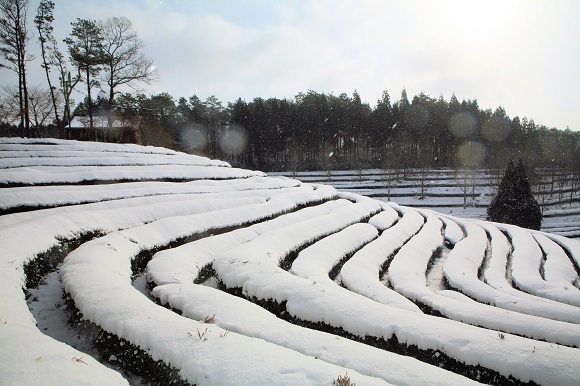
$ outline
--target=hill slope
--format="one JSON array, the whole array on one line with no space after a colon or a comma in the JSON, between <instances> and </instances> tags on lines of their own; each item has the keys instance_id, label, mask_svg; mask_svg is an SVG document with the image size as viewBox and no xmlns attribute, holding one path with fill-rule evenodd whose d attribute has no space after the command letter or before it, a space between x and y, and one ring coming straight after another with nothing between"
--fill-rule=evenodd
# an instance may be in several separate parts
<instances>
[{"instance_id":1,"label":"hill slope","mask_svg":"<svg viewBox=\"0 0 580 386\"><path fill-rule=\"evenodd\" d=\"M579 278L580 242L556 235L461 218L373 199L327 186L231 167L226 163L159 148L56 140L32 140L0 138L0 265L0 287L5 299L0 305L0 377L5 384L122 384L134 380L129 372L153 383L230 384L329 384L343 376L359 384L433 384L504 383L577 384L580 356L580 299ZM44 310L49 302L63 288L66 297ZM63 326L65 307L70 324ZM70 339L78 333L86 340Z\"/></svg>"}]
</instances>

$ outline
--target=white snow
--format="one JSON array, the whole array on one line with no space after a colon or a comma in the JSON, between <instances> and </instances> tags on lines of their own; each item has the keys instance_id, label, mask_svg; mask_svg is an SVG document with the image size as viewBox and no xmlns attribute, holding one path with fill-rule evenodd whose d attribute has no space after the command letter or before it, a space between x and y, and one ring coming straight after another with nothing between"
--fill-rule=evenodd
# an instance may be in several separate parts
<instances>
[{"instance_id":1,"label":"white snow","mask_svg":"<svg viewBox=\"0 0 580 386\"><path fill-rule=\"evenodd\" d=\"M129 182L121 184L75 185L40 186L7 188L3 189L2 201L0 203L0 209L12 209L19 206L42 207L51 207L114 200L125 198L139 197L156 195L213 193L238 192L246 190L269 189L278 189L296 187L302 185L299 181L287 179L256 177L251 177L240 180L198 180L180 183L170 182Z\"/></svg>"},{"instance_id":2,"label":"white snow","mask_svg":"<svg viewBox=\"0 0 580 386\"><path fill-rule=\"evenodd\" d=\"M329 277L329 272L347 256L373 240L378 236L378 231L374 226L364 223L357 223L325 238L301 251L293 263L290 271L294 274L317 283L331 285L336 284Z\"/></svg>"},{"instance_id":3,"label":"white snow","mask_svg":"<svg viewBox=\"0 0 580 386\"><path fill-rule=\"evenodd\" d=\"M226 286L242 288L244 296L266 300L272 299L279 303L285 301L288 312L295 317L314 322L323 322L359 336L373 336L389 338L394 332L400 341L426 348L437 349L452 357L461 354L461 360L469 364L479 364L490 367L503 374L509 373L525 381L532 379L544 383L558 375L545 373L545 360L551 361L546 357L535 359L528 354L541 350L543 354L550 356L557 354L549 350L556 346L506 334L507 338L501 339L495 331L484 330L458 323L394 308L368 300L339 287L320 285L309 280L297 277L277 267L280 254L285 248L275 248L276 243L267 242L268 248L263 245L255 245L256 239L247 246L243 245L220 256L214 262L214 269ZM575 348L558 347L566 352L565 356L579 354ZM570 383L571 379L565 380L573 373L561 373L559 382ZM575 366L570 363L559 369L566 372ZM498 345L510 345L509 355ZM514 361L518 363L515 369Z\"/></svg>"},{"instance_id":4,"label":"white snow","mask_svg":"<svg viewBox=\"0 0 580 386\"><path fill-rule=\"evenodd\" d=\"M427 217L425 223L416 235L405 244L401 248L394 257L389 269L389 275L390 281L394 289L408 298L412 300L422 302L422 297L431 295L431 291L426 287L426 274L429 262L433 254L443 244L442 223L436 215L432 214Z\"/></svg>"},{"instance_id":5,"label":"white snow","mask_svg":"<svg viewBox=\"0 0 580 386\"><path fill-rule=\"evenodd\" d=\"M161 251L155 254L152 260L147 264L147 279L159 285L178 282L182 283L193 282L198 276L201 269L214 261L216 255L257 237L266 231L278 229L282 227L304 221L309 218L327 214L336 209L349 205L347 200L334 200L319 205L305 208L279 217L230 232L205 238L174 248Z\"/></svg>"},{"instance_id":6,"label":"white snow","mask_svg":"<svg viewBox=\"0 0 580 386\"><path fill-rule=\"evenodd\" d=\"M543 297L576 306L577 307L570 307L570 313L576 313L578 322L580 322L580 293L569 291L562 285L554 284L543 279L540 274L540 267L543 256L540 247L531 233L519 227L504 225L502 228L506 230L511 237L513 247L512 258L512 275L515 285L524 291L537 296Z\"/></svg>"},{"instance_id":7,"label":"white snow","mask_svg":"<svg viewBox=\"0 0 580 386\"><path fill-rule=\"evenodd\" d=\"M509 310L523 313L577 324L580 316L577 311L567 305L531 295L513 288L506 279L506 267L509 250L507 239L500 230L490 224L480 223L470 223L465 220L456 220L461 222L467 231L467 237L457 244L449 254L444 266L444 275L452 287L456 288L466 295L481 302ZM480 267L483 261L487 246L487 237L483 227L491 234L491 257L488 268L484 273L485 283L479 280L478 276Z\"/></svg>"},{"instance_id":8,"label":"white snow","mask_svg":"<svg viewBox=\"0 0 580 386\"><path fill-rule=\"evenodd\" d=\"M380 303L389 305L415 312L422 312L415 304L407 298L383 285L379 280L379 271L388 258L418 231L423 226L424 218L414 210L405 210L403 217L392 227L384 231L379 238L370 243L355 253L351 259L345 263L341 271L341 280L348 289Z\"/></svg>"},{"instance_id":9,"label":"white snow","mask_svg":"<svg viewBox=\"0 0 580 386\"><path fill-rule=\"evenodd\" d=\"M367 344L369 339L390 339L457 360L472 367L477 365L524 382L533 381L539 384L577 385L579 377L580 349L567 346L580 346L579 281L575 266L580 259L580 242L561 236L450 216L379 201L360 195L367 185L380 184L381 171L367 171L363 175L378 182L359 181L353 184L349 172L334 173L349 192L338 192L312 173L306 175L314 184L233 168L228 163L154 147L42 139L0 138L0 207L14 213L0 216L0 371L1 384L128 384L121 373L96 361L91 343L71 337L58 296L63 287L86 319L141 348L155 360L159 359L177 369L184 380L199 384L330 384L340 375L348 374L356 384L468 384L474 382L447 370ZM47 285L29 291L26 301L24 265L42 253L63 246L63 242L94 232L105 234L84 243L69 254L57 271L46 276ZM131 262L139 253L161 248L147 266L147 278L155 287L152 293L163 303L181 311L182 316L155 303L145 292L144 277L134 284ZM450 248L442 271L454 290L434 290L426 284L426 273L434 252L445 245ZM454 171L441 171L429 176L432 193L455 194L456 184L447 181ZM304 323L331 326L359 338L360 342L299 326ZM276 304L294 324L279 318L250 300ZM449 318L424 315L412 301L421 303ZM345 262L339 274L344 287L329 279L329 271ZM384 266L393 290L381 283L379 273ZM243 299L223 291L223 286L241 292ZM166 247L177 240L190 241L173 249ZM398 190L399 194L417 189L410 185ZM463 197L441 197L452 202ZM83 185L95 181L107 184Z\"/></svg>"},{"instance_id":10,"label":"white snow","mask_svg":"<svg viewBox=\"0 0 580 386\"><path fill-rule=\"evenodd\" d=\"M566 302L570 301L572 305L580 306L576 301L580 301L580 294L577 287L573 287L577 281L577 276L572 263L563 250L552 240L541 234L534 234L534 237L541 247L547 256L544 266L544 272L545 280L559 286L577 295L571 298L567 296L566 298L559 300Z\"/></svg>"},{"instance_id":11,"label":"white snow","mask_svg":"<svg viewBox=\"0 0 580 386\"><path fill-rule=\"evenodd\" d=\"M467 385L475 382L429 365L407 356L397 355L380 349L326 333L300 327L282 320L257 305L215 289L189 283L159 285L154 290L155 295L159 297L163 303L168 303L171 307L181 310L185 316L197 320L203 320L209 316L213 317L213 324L230 331L265 340L327 362L343 366L396 384L423 385Z\"/></svg>"},{"instance_id":12,"label":"white snow","mask_svg":"<svg viewBox=\"0 0 580 386\"><path fill-rule=\"evenodd\" d=\"M394 205L390 205L384 202L381 206L383 210L381 212L369 219L369 224L373 225L376 228L381 232L391 227L394 223L398 221L400 217L399 216L398 212L394 209Z\"/></svg>"},{"instance_id":13,"label":"white snow","mask_svg":"<svg viewBox=\"0 0 580 386\"><path fill-rule=\"evenodd\" d=\"M230 332L217 326L184 318L171 311L156 305L131 286L130 258L148 243L155 244L161 236L157 232L140 229L137 236L147 233L152 237L145 240L133 240L135 232L119 232L88 242L70 254L61 271L65 289L69 292L85 318L99 324L106 330L126 339L147 352L155 360L159 359L179 369L182 377L192 383L225 384L237 384L241 378L252 384L262 384L268 380L277 384L305 383L310 384L330 383L335 376L348 372L361 383L382 384L379 379L366 377L353 370L333 365L265 341ZM244 355L239 355L242 346Z\"/></svg>"},{"instance_id":14,"label":"white snow","mask_svg":"<svg viewBox=\"0 0 580 386\"><path fill-rule=\"evenodd\" d=\"M6 169L0 169L0 184L61 184L80 183L90 181L97 181L124 180L128 181L143 180L168 179L224 179L245 178L253 176L263 176L263 173L241 169L210 166L166 165L161 165L154 169L144 166L70 166L64 168L44 166L38 167L29 167Z\"/></svg>"}]
</instances>

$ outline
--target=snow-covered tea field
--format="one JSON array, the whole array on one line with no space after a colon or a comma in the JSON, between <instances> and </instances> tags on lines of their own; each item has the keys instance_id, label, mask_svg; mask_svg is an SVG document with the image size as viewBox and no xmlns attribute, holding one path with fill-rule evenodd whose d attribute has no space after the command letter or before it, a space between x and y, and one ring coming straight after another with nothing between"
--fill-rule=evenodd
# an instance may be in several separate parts
<instances>
[{"instance_id":1,"label":"snow-covered tea field","mask_svg":"<svg viewBox=\"0 0 580 386\"><path fill-rule=\"evenodd\" d=\"M481 221L481 215L462 218L420 207L410 207L408 198L394 196L391 201L380 200L325 184L233 168L227 163L153 147L54 140L4 138L0 140L0 322L0 381L1 385L156 384L239 385L330 384L336 383L426 385L508 384L579 385L580 379L580 241L554 233L545 233Z\"/></svg>"},{"instance_id":2,"label":"snow-covered tea field","mask_svg":"<svg viewBox=\"0 0 580 386\"><path fill-rule=\"evenodd\" d=\"M284 176L296 178L304 182L329 184L339 190L363 195L385 201L393 200L401 205L432 209L444 214L467 218L485 220L486 210L495 194L503 172L489 169L461 170L446 169L424 170L416 169L392 170L368 169L363 170L296 172L285 172L267 173L271 176ZM542 208L543 216L542 230L572 238L580 238L580 187L577 175L573 175L570 171L545 168L537 170L531 181L534 194Z\"/></svg>"}]
</instances>

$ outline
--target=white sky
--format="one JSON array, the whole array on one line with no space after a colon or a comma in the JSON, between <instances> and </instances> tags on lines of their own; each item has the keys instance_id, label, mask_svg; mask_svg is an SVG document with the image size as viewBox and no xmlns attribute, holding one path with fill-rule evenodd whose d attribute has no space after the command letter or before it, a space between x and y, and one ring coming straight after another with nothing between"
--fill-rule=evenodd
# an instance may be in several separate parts
<instances>
[{"instance_id":1,"label":"white sky","mask_svg":"<svg viewBox=\"0 0 580 386\"><path fill-rule=\"evenodd\" d=\"M580 129L580 0L442 0L434 1L408 0L280 0L56 0L55 33L60 41L70 33L70 22L78 18L102 19L122 15L130 18L146 46L146 51L159 69L160 81L147 88L148 92L167 92L175 97L197 95L202 98L215 94L225 104L241 97L249 101L256 97L293 97L299 92L351 93L356 89L364 100L373 105L385 89L389 91L392 101L398 100L404 86L410 97L422 91L435 98L442 94L447 101L454 91L459 100L477 98L481 108L504 107L510 117L525 116L549 127ZM39 64L32 63L29 70L34 83L44 82ZM0 83L11 82L15 75L4 70L0 72ZM34 18L38 0L31 0L29 20ZM37 43L35 38L29 45L36 50Z\"/></svg>"}]
</instances>

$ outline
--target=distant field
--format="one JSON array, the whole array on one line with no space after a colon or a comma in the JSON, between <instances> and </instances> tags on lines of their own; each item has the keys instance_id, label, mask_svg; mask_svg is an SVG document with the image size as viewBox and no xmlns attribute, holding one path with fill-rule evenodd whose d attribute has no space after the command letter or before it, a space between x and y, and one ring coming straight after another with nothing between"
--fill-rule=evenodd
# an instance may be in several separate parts
<instances>
[{"instance_id":1,"label":"distant field","mask_svg":"<svg viewBox=\"0 0 580 386\"><path fill-rule=\"evenodd\" d=\"M271 176L284 176L298 179L304 182L328 184L341 191L356 193L384 201L393 201L401 205L431 209L441 213L460 217L485 220L487 207L493 198L498 182L498 175L490 175L489 169L480 169L469 175L449 169L437 169L422 173L418 170L409 170L394 177L390 183L390 194L385 178L385 171L378 169L337 171L287 172L267 173ZM539 176L541 183L533 185L534 194L543 209L542 230L573 238L580 238L580 188L572 183L573 179L567 174L562 172L555 176L553 184L550 170L543 170Z\"/></svg>"}]
</instances>

